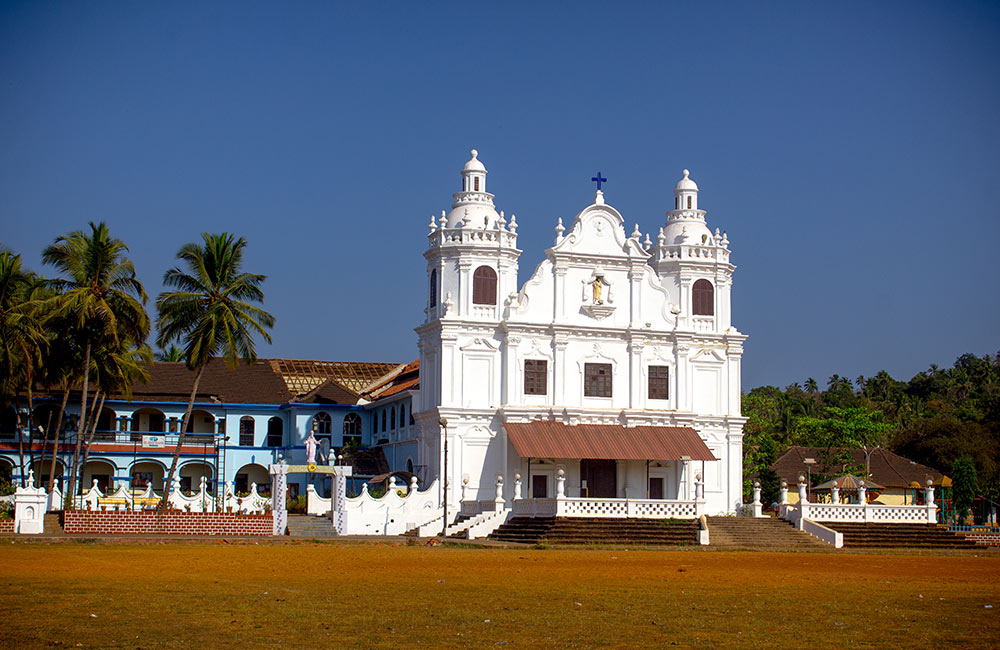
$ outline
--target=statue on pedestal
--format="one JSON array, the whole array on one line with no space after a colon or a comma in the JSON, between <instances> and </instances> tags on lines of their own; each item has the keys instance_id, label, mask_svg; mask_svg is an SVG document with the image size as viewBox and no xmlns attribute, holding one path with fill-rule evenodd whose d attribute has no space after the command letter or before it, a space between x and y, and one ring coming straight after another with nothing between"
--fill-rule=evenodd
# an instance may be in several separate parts
<instances>
[{"instance_id":1,"label":"statue on pedestal","mask_svg":"<svg viewBox=\"0 0 1000 650\"><path fill-rule=\"evenodd\" d=\"M318 441L311 430L310 435L305 441L305 445L307 457L306 464L314 464L316 461L316 454Z\"/></svg>"}]
</instances>

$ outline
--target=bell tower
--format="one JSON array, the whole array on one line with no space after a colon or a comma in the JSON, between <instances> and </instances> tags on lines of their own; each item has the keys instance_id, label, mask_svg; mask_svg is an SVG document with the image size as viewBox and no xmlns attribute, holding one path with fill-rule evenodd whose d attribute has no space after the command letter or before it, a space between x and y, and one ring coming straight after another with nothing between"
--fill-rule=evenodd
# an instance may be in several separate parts
<instances>
[{"instance_id":1,"label":"bell tower","mask_svg":"<svg viewBox=\"0 0 1000 650\"><path fill-rule=\"evenodd\" d=\"M717 228L713 234L705 222L706 211L698 208L699 187L690 177L689 170L684 169L674 189L674 208L666 213L666 222L659 232L650 262L679 309L677 328L707 333L724 333L731 325L730 296L734 267L730 262L729 238Z\"/></svg>"},{"instance_id":2,"label":"bell tower","mask_svg":"<svg viewBox=\"0 0 1000 650\"><path fill-rule=\"evenodd\" d=\"M494 207L494 195L486 191L487 171L474 148L461 171L461 191L454 194L450 212L442 211L440 217L432 216L428 226L428 247L423 256L427 261L425 323L416 329L420 337L422 410L444 405L457 405L462 402L459 387L448 388L456 379L458 358L453 357L455 341L459 332L479 331L481 340L491 340L502 318L506 300L517 291L518 259L521 253L517 248L517 223L514 214L509 219Z\"/></svg>"}]
</instances>

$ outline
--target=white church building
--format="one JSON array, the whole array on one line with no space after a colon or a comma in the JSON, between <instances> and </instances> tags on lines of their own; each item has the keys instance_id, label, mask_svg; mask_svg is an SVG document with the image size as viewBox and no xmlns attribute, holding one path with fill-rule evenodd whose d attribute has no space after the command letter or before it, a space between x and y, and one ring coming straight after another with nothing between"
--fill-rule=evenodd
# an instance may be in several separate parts
<instances>
[{"instance_id":1,"label":"white church building","mask_svg":"<svg viewBox=\"0 0 1000 650\"><path fill-rule=\"evenodd\" d=\"M461 172L462 184L449 211L431 219L426 253L427 293L425 320L419 327L420 388L412 409L419 428L419 462L428 477L448 479L437 484L450 504L470 516L488 509L501 497L515 515L690 517L700 514L735 513L742 501L741 359L745 337L731 323L732 263L727 235L710 229L698 204L699 189L686 170L674 190L674 202L654 242L636 227L629 233L624 217L604 200L600 175L594 199L568 224L557 221L555 242L524 285L518 288L517 219L497 210L487 187L487 171L475 150Z\"/></svg>"}]
</instances>

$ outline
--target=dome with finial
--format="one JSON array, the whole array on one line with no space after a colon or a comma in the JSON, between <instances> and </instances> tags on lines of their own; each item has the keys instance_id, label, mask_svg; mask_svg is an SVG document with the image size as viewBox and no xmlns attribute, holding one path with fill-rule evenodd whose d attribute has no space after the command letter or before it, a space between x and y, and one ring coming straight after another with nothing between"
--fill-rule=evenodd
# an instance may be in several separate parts
<instances>
[{"instance_id":1,"label":"dome with finial","mask_svg":"<svg viewBox=\"0 0 1000 650\"><path fill-rule=\"evenodd\" d=\"M464 166L461 172L462 179L462 191L453 195L454 200L451 211L447 215L446 228L456 228L496 229L499 225L499 215L496 210L493 201L494 196L486 191L486 176L488 172L482 162L478 158L478 151L472 148L471 153L472 157Z\"/></svg>"},{"instance_id":2,"label":"dome with finial","mask_svg":"<svg viewBox=\"0 0 1000 650\"><path fill-rule=\"evenodd\" d=\"M698 191L698 186L689 176L690 173L688 169L683 169L683 178L679 180L675 186L675 191L684 190Z\"/></svg>"},{"instance_id":3,"label":"dome with finial","mask_svg":"<svg viewBox=\"0 0 1000 650\"><path fill-rule=\"evenodd\" d=\"M478 158L478 152L475 148L470 151L472 158L464 165L463 171L477 171L486 172L486 168Z\"/></svg>"}]
</instances>

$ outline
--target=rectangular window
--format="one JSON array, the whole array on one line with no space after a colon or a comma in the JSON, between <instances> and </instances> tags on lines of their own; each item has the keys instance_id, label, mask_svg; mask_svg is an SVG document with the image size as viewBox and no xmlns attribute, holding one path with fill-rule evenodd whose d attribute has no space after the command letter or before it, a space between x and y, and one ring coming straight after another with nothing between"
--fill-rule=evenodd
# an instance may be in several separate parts
<instances>
[{"instance_id":1,"label":"rectangular window","mask_svg":"<svg viewBox=\"0 0 1000 650\"><path fill-rule=\"evenodd\" d=\"M648 397L651 399L659 399L664 400L669 399L669 366L649 366L648 371Z\"/></svg>"},{"instance_id":2,"label":"rectangular window","mask_svg":"<svg viewBox=\"0 0 1000 650\"><path fill-rule=\"evenodd\" d=\"M525 360L524 379L524 395L547 395L547 360Z\"/></svg>"},{"instance_id":3,"label":"rectangular window","mask_svg":"<svg viewBox=\"0 0 1000 650\"><path fill-rule=\"evenodd\" d=\"M588 397L612 397L612 364L606 364L586 363L584 367L584 395Z\"/></svg>"}]
</instances>

